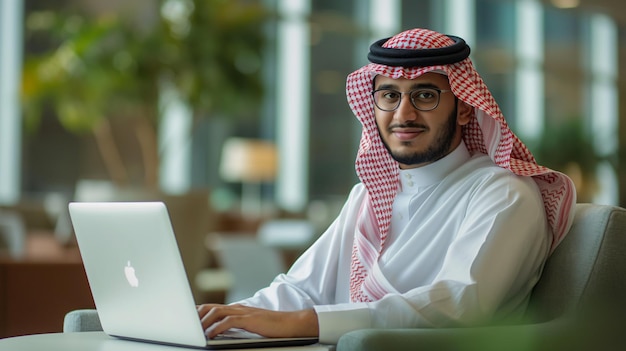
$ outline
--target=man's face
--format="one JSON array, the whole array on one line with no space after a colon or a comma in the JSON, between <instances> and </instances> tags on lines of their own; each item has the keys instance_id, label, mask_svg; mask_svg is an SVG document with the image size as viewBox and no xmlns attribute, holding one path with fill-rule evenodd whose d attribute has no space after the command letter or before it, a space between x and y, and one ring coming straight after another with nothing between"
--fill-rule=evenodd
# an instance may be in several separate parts
<instances>
[{"instance_id":1,"label":"man's face","mask_svg":"<svg viewBox=\"0 0 626 351\"><path fill-rule=\"evenodd\" d=\"M461 143L461 126L469 121L468 115L470 110L469 106L461 102L457 104L457 100L452 92L441 92L438 106L434 109L429 111L421 111L416 109L411 102L409 94L403 94L400 104L396 110L387 112L375 107L375 115L378 128L382 141L394 159L399 162L401 168L415 168L434 162L450 153ZM445 91L451 89L446 75L434 73L427 73L413 80L403 78L393 79L382 76L376 76L374 90L383 88L390 89L405 93L420 88L433 88Z\"/></svg>"}]
</instances>

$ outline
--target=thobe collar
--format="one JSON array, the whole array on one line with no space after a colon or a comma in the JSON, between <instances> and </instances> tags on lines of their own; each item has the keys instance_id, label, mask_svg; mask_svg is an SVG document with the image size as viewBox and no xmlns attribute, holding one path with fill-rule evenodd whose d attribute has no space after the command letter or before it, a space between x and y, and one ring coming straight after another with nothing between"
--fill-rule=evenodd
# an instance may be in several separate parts
<instances>
[{"instance_id":1,"label":"thobe collar","mask_svg":"<svg viewBox=\"0 0 626 351\"><path fill-rule=\"evenodd\" d=\"M449 154L435 162L422 167L407 169L401 169L399 174L401 183L400 192L407 193L416 193L420 188L434 184L440 181L453 171L466 162L471 156L464 142L462 140L458 147Z\"/></svg>"}]
</instances>

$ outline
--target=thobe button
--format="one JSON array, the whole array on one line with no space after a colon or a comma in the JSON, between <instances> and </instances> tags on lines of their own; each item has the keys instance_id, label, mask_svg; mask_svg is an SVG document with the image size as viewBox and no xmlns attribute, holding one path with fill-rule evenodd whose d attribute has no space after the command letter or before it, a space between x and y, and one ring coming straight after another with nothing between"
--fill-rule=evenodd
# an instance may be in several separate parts
<instances>
[{"instance_id":1,"label":"thobe button","mask_svg":"<svg viewBox=\"0 0 626 351\"><path fill-rule=\"evenodd\" d=\"M411 181L408 181L407 184L408 186L412 186L415 184Z\"/></svg>"}]
</instances>

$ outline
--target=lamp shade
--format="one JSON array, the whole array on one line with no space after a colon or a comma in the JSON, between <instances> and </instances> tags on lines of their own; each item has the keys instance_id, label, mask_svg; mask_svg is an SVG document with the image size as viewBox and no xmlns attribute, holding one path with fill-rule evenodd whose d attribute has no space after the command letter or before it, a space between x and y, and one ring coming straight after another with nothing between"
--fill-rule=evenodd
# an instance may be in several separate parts
<instances>
[{"instance_id":1,"label":"lamp shade","mask_svg":"<svg viewBox=\"0 0 626 351\"><path fill-rule=\"evenodd\" d=\"M270 182L275 179L277 170L277 153L275 144L266 140L242 138L230 138L225 141L223 146L220 165L220 176L226 181L232 182L253 183Z\"/></svg>"}]
</instances>

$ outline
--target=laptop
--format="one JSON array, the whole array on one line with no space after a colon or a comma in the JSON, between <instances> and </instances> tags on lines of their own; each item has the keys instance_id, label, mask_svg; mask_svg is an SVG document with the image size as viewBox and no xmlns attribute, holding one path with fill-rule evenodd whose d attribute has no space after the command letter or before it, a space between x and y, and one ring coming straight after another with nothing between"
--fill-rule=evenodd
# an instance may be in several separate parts
<instances>
[{"instance_id":1,"label":"laptop","mask_svg":"<svg viewBox=\"0 0 626 351\"><path fill-rule=\"evenodd\" d=\"M167 210L164 202L71 202L69 206L69 212L93 297L104 332L115 337L132 340L209 349L223 349L305 345L317 343L317 338L266 338L244 331L227 333L227 337L208 339L204 334Z\"/></svg>"}]
</instances>

